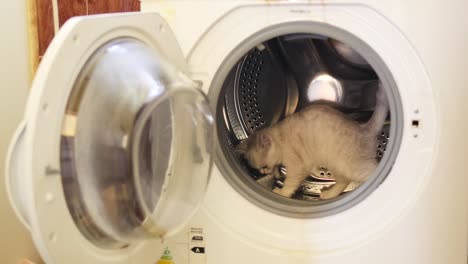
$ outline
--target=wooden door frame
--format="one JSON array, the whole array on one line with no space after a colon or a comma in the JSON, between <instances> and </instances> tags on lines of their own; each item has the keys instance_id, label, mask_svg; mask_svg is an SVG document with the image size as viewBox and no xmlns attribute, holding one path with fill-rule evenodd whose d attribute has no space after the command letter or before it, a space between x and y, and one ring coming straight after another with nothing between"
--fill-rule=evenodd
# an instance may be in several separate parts
<instances>
[{"instance_id":1,"label":"wooden door frame","mask_svg":"<svg viewBox=\"0 0 468 264\"><path fill-rule=\"evenodd\" d=\"M30 79L32 79L36 71L40 61L53 37L63 23L71 17L81 15L118 12L129 12L140 11L140 0L27 0L27 19L28 35L29 65ZM85 9L82 8L85 4Z\"/></svg>"}]
</instances>

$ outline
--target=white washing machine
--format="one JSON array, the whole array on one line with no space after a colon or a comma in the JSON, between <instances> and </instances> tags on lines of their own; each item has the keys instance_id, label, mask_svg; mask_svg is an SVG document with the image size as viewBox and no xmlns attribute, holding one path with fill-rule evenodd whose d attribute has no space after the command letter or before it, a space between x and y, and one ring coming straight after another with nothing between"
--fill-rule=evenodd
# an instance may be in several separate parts
<instances>
[{"instance_id":1,"label":"white washing machine","mask_svg":"<svg viewBox=\"0 0 468 264\"><path fill-rule=\"evenodd\" d=\"M463 10L468 8L468 2L382 1L342 1L142 1L143 13L103 15L73 18L64 25L49 47L36 74L24 118L11 144L6 172L9 197L18 217L29 229L40 253L47 263L158 263L225 263L438 263L466 263L467 235L467 205L464 154L467 147L463 135L468 127L462 120L467 89L461 89L468 80L461 70L467 54L460 51L465 42ZM258 129L271 125L312 103L326 101L356 121L365 122L373 112L377 82L382 82L390 111L376 150L378 168L368 180L358 186L351 186L340 196L331 200L319 200L320 191L334 184L325 167L305 180L291 199L270 192L281 185L281 179L262 175L249 168L233 147ZM287 167L280 173L287 178Z\"/></svg>"}]
</instances>

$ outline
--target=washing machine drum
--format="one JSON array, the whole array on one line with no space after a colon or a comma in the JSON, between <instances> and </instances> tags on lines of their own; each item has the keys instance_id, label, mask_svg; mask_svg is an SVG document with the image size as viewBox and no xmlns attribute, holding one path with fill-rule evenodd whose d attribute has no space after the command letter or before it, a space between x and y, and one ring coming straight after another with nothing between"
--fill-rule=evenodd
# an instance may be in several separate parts
<instances>
[{"instance_id":1,"label":"washing machine drum","mask_svg":"<svg viewBox=\"0 0 468 264\"><path fill-rule=\"evenodd\" d=\"M249 167L247 161L235 150L235 146L259 129L272 126L287 116L314 103L326 103L338 109L350 118L362 123L369 119L375 107L375 94L378 86L379 78L368 62L349 46L337 40L325 36L310 34L288 34L267 41L253 48L239 60L229 73L223 85L224 100L220 100L220 109L225 112L218 115L220 142L225 143L225 153L243 167L236 175L248 175L261 185L270 190L276 187L281 188L288 169L281 166L281 177L277 179L271 175L265 176L258 171ZM316 175L310 175L302 184L293 197L300 200L318 200L322 189L329 187L336 182L329 171L325 167ZM389 140L389 132L391 121L389 117L380 134L376 151L376 159L380 161L385 151L385 147ZM360 185L352 182L344 192L355 190Z\"/></svg>"}]
</instances>

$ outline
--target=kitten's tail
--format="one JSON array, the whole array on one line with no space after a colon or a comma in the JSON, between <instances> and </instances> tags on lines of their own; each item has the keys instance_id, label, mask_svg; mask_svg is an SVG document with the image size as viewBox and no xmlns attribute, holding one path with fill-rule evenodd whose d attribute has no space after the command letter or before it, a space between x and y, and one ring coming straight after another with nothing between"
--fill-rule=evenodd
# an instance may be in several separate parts
<instances>
[{"instance_id":1,"label":"kitten's tail","mask_svg":"<svg viewBox=\"0 0 468 264\"><path fill-rule=\"evenodd\" d=\"M379 81L377 90L376 95L376 103L374 112L368 122L364 125L364 129L371 135L378 135L380 132L386 120L389 110L388 105L385 94L384 89L381 82Z\"/></svg>"}]
</instances>

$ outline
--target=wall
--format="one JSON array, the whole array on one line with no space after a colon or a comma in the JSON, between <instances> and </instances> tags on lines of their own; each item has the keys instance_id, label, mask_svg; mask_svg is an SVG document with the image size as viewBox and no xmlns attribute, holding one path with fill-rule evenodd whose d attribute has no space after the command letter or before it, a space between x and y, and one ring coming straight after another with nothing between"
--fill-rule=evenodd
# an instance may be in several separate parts
<instances>
[{"instance_id":1,"label":"wall","mask_svg":"<svg viewBox=\"0 0 468 264\"><path fill-rule=\"evenodd\" d=\"M27 96L29 84L28 50L27 43L26 12L26 1L3 1L3 5L0 11L0 34L1 38L0 45L0 98L2 99L0 103L0 154L0 214L1 218L0 233L0 263L11 264L18 263L18 260L25 257L35 261L40 261L38 257L28 232L19 222L13 212L6 197L4 181L4 162L9 141L22 116Z\"/></svg>"}]
</instances>

